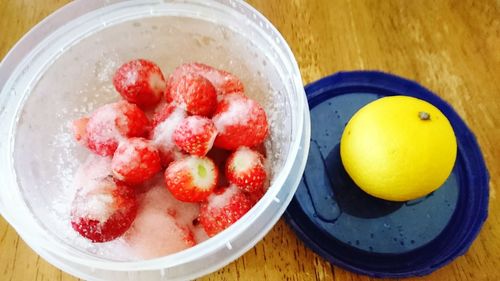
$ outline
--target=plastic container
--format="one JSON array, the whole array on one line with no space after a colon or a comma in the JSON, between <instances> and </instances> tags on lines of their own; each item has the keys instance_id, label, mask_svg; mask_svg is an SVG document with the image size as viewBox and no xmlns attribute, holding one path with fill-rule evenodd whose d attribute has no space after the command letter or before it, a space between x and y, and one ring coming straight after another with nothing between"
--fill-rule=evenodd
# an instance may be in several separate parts
<instances>
[{"instance_id":1,"label":"plastic container","mask_svg":"<svg viewBox=\"0 0 500 281\"><path fill-rule=\"evenodd\" d=\"M295 191L303 171L309 147L310 127L308 107L297 64L287 44L275 28L258 12L242 1L219 0L147 1L81 0L72 2L44 20L26 35L5 58L0 66L0 173L0 213L16 230L27 244L45 259L68 273L87 280L180 280L195 278L219 269L237 258L256 244L273 226L285 210ZM93 109L79 106L92 101L97 105L107 102L105 81L114 65L105 62L115 53L114 63L139 54L144 57L163 60L162 51L168 55L172 68L183 61L200 60L232 71L236 74L251 72L259 76L242 78L251 81L268 78L266 86L251 86L249 90L273 89L271 97L260 96L268 110L277 114L271 114L272 124L280 133L272 136L273 150L279 152L274 157L275 168L271 186L261 201L247 214L224 232L187 250L161 258L141 261L122 261L93 252L93 248L70 244L60 229L60 222L54 214L54 198L67 192L69 178L76 168L67 156L82 157L82 151L66 144L70 142L63 123ZM214 36L200 33L211 28ZM169 36L175 36L180 40L168 41ZM220 63L222 53L226 59ZM97 81L97 89L91 84ZM162 25L163 20L172 21ZM103 58L94 58L97 53ZM191 50L182 47L190 45Z\"/></svg>"}]
</instances>

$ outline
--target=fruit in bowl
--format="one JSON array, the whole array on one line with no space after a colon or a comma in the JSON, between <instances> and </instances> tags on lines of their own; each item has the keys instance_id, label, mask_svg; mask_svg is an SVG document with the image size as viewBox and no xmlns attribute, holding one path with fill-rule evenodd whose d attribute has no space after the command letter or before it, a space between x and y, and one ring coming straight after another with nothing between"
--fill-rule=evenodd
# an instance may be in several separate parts
<instances>
[{"instance_id":1,"label":"fruit in bowl","mask_svg":"<svg viewBox=\"0 0 500 281\"><path fill-rule=\"evenodd\" d=\"M349 175L360 188L369 194L382 199L394 201L403 201L412 200L427 195L441 186L449 176L454 166L457 152L457 142L452 126L444 114L432 104L419 99L407 96L391 96L382 98L368 104L355 113L348 123L342 135L340 149L342 162Z\"/></svg>"},{"instance_id":2,"label":"fruit in bowl","mask_svg":"<svg viewBox=\"0 0 500 281\"><path fill-rule=\"evenodd\" d=\"M103 105L90 114L73 121L74 140L88 149L88 160L81 167L76 178L78 190L72 204L72 226L79 234L95 243L110 241L119 238L124 239L132 250L144 259L169 254L197 244L227 228L248 212L264 194L269 181L265 163L265 156L259 152L268 135L268 124L266 112L259 103L245 95L243 83L231 73L198 63L182 64L175 69L166 81L159 67L152 61L137 59L125 63L116 70L113 79L113 85L123 100ZM164 245L154 250L153 244ZM210 158L215 156L217 161Z\"/></svg>"}]
</instances>

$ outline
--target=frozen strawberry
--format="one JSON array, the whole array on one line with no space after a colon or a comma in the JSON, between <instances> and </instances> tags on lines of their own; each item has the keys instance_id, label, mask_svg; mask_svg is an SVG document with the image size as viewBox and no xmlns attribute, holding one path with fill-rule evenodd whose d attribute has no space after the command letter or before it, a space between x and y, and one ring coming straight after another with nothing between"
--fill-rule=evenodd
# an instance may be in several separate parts
<instances>
[{"instance_id":1,"label":"frozen strawberry","mask_svg":"<svg viewBox=\"0 0 500 281\"><path fill-rule=\"evenodd\" d=\"M119 67L113 78L113 83L116 89L124 99L131 103L137 104L139 107L146 108L156 105L161 99L166 87L165 79L159 67L154 63L150 61L142 59L137 59L128 62Z\"/></svg>"},{"instance_id":2,"label":"frozen strawberry","mask_svg":"<svg viewBox=\"0 0 500 281\"><path fill-rule=\"evenodd\" d=\"M73 125L74 138L79 144L86 145L87 141L86 127L89 120L89 118L87 117L83 117L81 118L73 121L72 125Z\"/></svg>"},{"instance_id":3,"label":"frozen strawberry","mask_svg":"<svg viewBox=\"0 0 500 281\"><path fill-rule=\"evenodd\" d=\"M175 144L173 137L173 133L178 126L186 117L186 112L182 109L174 105L164 105L157 109L153 118L153 128L150 134L150 139L156 146L160 154L161 162L164 167L168 166L172 161L177 160L183 157L182 153Z\"/></svg>"},{"instance_id":4,"label":"frozen strawberry","mask_svg":"<svg viewBox=\"0 0 500 281\"><path fill-rule=\"evenodd\" d=\"M246 194L235 186L230 186L227 188L222 189L217 193L215 193L210 196L207 201L201 204L200 209L199 221L210 238L227 228L238 220L250 210L252 206L252 202Z\"/></svg>"},{"instance_id":5,"label":"frozen strawberry","mask_svg":"<svg viewBox=\"0 0 500 281\"><path fill-rule=\"evenodd\" d=\"M252 204L252 206L254 205L265 195L266 189L262 188L263 189L259 189L252 192L248 192L246 193L250 200L251 200Z\"/></svg>"},{"instance_id":6,"label":"frozen strawberry","mask_svg":"<svg viewBox=\"0 0 500 281\"><path fill-rule=\"evenodd\" d=\"M267 175L263 162L264 160L263 156L259 153L246 147L240 147L239 149L229 156L225 168L225 173L229 182L246 192L255 192L263 189L266 181Z\"/></svg>"},{"instance_id":7,"label":"frozen strawberry","mask_svg":"<svg viewBox=\"0 0 500 281\"><path fill-rule=\"evenodd\" d=\"M161 162L159 153L155 146L147 140L142 138L132 138L121 141L113 156L111 165L114 177L130 185L137 185L151 178L161 170Z\"/></svg>"},{"instance_id":8,"label":"frozen strawberry","mask_svg":"<svg viewBox=\"0 0 500 281\"><path fill-rule=\"evenodd\" d=\"M266 114L263 108L256 102L249 98L236 94L231 94L226 96L218 105L215 113L212 119L218 132L213 146L229 150L234 150L241 146L251 147L261 144L267 136L268 132L268 124Z\"/></svg>"},{"instance_id":9,"label":"frozen strawberry","mask_svg":"<svg viewBox=\"0 0 500 281\"><path fill-rule=\"evenodd\" d=\"M209 196L216 187L218 176L218 170L213 161L206 157L188 156L188 157L172 162L166 170L165 173L165 181L167 189L171 192L174 197L183 202L202 202Z\"/></svg>"},{"instance_id":10,"label":"frozen strawberry","mask_svg":"<svg viewBox=\"0 0 500 281\"><path fill-rule=\"evenodd\" d=\"M177 84L179 79L183 75L190 73L198 74L209 80L215 88L218 95L221 96L231 93L244 93L244 88L243 83L234 75L226 71L214 68L210 66L204 64L198 63L186 63L188 64L183 64L176 68L172 74L169 78L167 82L167 87L166 94L167 100L171 101L170 92L172 86Z\"/></svg>"},{"instance_id":11,"label":"frozen strawberry","mask_svg":"<svg viewBox=\"0 0 500 281\"><path fill-rule=\"evenodd\" d=\"M109 177L94 179L87 181L85 186L80 187L72 204L71 223L74 230L84 237L94 242L106 242L115 239L120 236L129 229L136 216L138 206L134 190L130 187L113 179L110 175Z\"/></svg>"},{"instance_id":12,"label":"frozen strawberry","mask_svg":"<svg viewBox=\"0 0 500 281\"><path fill-rule=\"evenodd\" d=\"M200 75L193 73L187 73L178 78L177 84L173 84L170 90L170 96L173 103L184 109L192 115L211 116L215 110L217 103L217 95L215 89L209 80Z\"/></svg>"},{"instance_id":13,"label":"frozen strawberry","mask_svg":"<svg viewBox=\"0 0 500 281\"><path fill-rule=\"evenodd\" d=\"M219 93L223 95L231 93L237 92L244 93L244 87L241 81L234 75L226 71L214 68L210 66L204 64L198 63L192 63L191 66L196 72L202 75L206 78L212 83Z\"/></svg>"},{"instance_id":14,"label":"frozen strawberry","mask_svg":"<svg viewBox=\"0 0 500 281\"><path fill-rule=\"evenodd\" d=\"M116 149L120 140L130 137L142 137L148 132L149 122L144 112L135 105L121 100L120 102L108 104L101 107L94 111L90 117L86 126L86 144L89 149L95 153L102 156L111 156Z\"/></svg>"},{"instance_id":15,"label":"frozen strawberry","mask_svg":"<svg viewBox=\"0 0 500 281\"><path fill-rule=\"evenodd\" d=\"M166 103L161 103L154 111L153 116L151 119L151 125L153 128L170 117L171 114L178 109L178 107L172 104Z\"/></svg>"},{"instance_id":16,"label":"frozen strawberry","mask_svg":"<svg viewBox=\"0 0 500 281\"><path fill-rule=\"evenodd\" d=\"M213 123L212 120L205 117L197 116L189 116L181 122L174 132L173 137L175 143L180 149L192 155L203 156L211 149L216 136L217 132Z\"/></svg>"}]
</instances>

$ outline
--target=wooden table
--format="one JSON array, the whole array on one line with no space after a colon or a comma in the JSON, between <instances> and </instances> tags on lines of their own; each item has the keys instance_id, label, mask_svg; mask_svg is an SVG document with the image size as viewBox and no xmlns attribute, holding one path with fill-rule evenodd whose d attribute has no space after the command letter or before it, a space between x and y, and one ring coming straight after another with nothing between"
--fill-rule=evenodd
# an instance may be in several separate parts
<instances>
[{"instance_id":1,"label":"wooden table","mask_svg":"<svg viewBox=\"0 0 500 281\"><path fill-rule=\"evenodd\" d=\"M448 266L419 280L500 280L500 205L495 193L500 187L500 83L500 2L494 0L468 1L419 1L293 0L254 0L248 1L272 21L289 43L298 61L305 84L340 70L375 69L390 72L418 81L448 101L464 119L475 133L482 148L491 176L489 217L478 238L467 253ZM333 266L304 246L284 222L280 221L262 242L232 264L204 278L208 280L370 280L370 278L354 274ZM0 280L76 280L71 276L62 272L44 261L27 246L4 220L0 218ZM65 0L0 0L0 57L4 56L17 40L33 26L49 14L69 1Z\"/></svg>"}]
</instances>

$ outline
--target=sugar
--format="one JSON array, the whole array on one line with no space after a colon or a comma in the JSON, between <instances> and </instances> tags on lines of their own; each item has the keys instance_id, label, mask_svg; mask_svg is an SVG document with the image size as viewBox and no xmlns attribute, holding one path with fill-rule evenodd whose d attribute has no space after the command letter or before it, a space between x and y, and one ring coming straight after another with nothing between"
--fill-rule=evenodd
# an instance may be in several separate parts
<instances>
[{"instance_id":1,"label":"sugar","mask_svg":"<svg viewBox=\"0 0 500 281\"><path fill-rule=\"evenodd\" d=\"M75 176L73 184L77 193L74 202L73 210L75 215L79 217L86 217L91 219L95 219L101 222L105 222L111 215L114 211L114 200L111 194L111 190L115 187L112 181L102 180L109 176L111 171L110 167L111 163L109 158L90 155L78 170Z\"/></svg>"},{"instance_id":2,"label":"sugar","mask_svg":"<svg viewBox=\"0 0 500 281\"><path fill-rule=\"evenodd\" d=\"M218 195L211 195L208 200L210 208L214 208L218 209L228 205L232 197L238 192L238 188L234 185L230 185L229 187L225 189L223 193Z\"/></svg>"},{"instance_id":3,"label":"sugar","mask_svg":"<svg viewBox=\"0 0 500 281\"><path fill-rule=\"evenodd\" d=\"M191 246L193 241L185 240L189 236L189 232L195 229L192 223L198 216L199 208L198 204L186 203L176 200L165 187L162 180L158 179L156 183L153 183L153 187L140 198L140 209L138 215L131 228L124 236L124 240L128 243L132 251L140 258L147 259L167 255L187 248ZM203 237L197 234L199 241L203 241Z\"/></svg>"},{"instance_id":4,"label":"sugar","mask_svg":"<svg viewBox=\"0 0 500 281\"><path fill-rule=\"evenodd\" d=\"M186 116L185 111L180 108L176 108L169 117L155 127L153 133L152 142L157 145L159 149L164 151L168 151L174 147L175 145L172 137L174 132L177 127Z\"/></svg>"},{"instance_id":5,"label":"sugar","mask_svg":"<svg viewBox=\"0 0 500 281\"><path fill-rule=\"evenodd\" d=\"M242 124L246 124L248 122L250 115L250 111L252 107L252 101L247 99L241 98L236 95L231 95L226 98L229 103L228 109L224 112L215 116L213 120L216 128L218 132L224 132L227 126Z\"/></svg>"},{"instance_id":6,"label":"sugar","mask_svg":"<svg viewBox=\"0 0 500 281\"><path fill-rule=\"evenodd\" d=\"M183 123L192 131L193 134L199 134L203 133L203 129L204 127L207 123L207 119L206 119L199 117L192 116L185 119L185 121L187 123Z\"/></svg>"},{"instance_id":7,"label":"sugar","mask_svg":"<svg viewBox=\"0 0 500 281\"><path fill-rule=\"evenodd\" d=\"M145 259L153 258L162 256L177 252L192 246L186 240L186 232L176 224L175 219L166 213L158 209L152 208L146 205L139 213L130 230L125 234L124 238L130 246L132 251L139 257Z\"/></svg>"},{"instance_id":8,"label":"sugar","mask_svg":"<svg viewBox=\"0 0 500 281\"><path fill-rule=\"evenodd\" d=\"M116 104L108 104L101 107L94 112L91 116L87 125L87 132L94 132L91 136L93 141L97 143L107 143L116 141L124 138L120 133L117 128L116 124L123 124L122 127L127 127L126 124L128 121L126 117L122 114L117 114Z\"/></svg>"}]
</instances>

